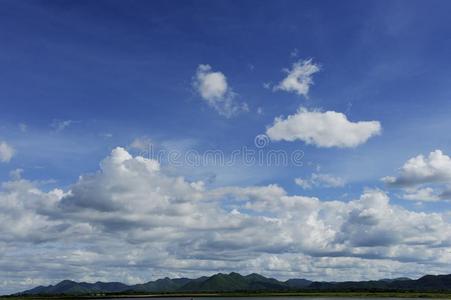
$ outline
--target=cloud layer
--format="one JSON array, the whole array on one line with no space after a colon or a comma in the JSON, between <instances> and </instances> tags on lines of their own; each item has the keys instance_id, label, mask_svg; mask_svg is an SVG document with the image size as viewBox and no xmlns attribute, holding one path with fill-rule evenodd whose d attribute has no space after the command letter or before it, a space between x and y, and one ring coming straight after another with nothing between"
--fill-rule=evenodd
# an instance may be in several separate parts
<instances>
[{"instance_id":1,"label":"cloud layer","mask_svg":"<svg viewBox=\"0 0 451 300\"><path fill-rule=\"evenodd\" d=\"M415 276L423 273L425 268L430 272L445 272L451 261L449 250L451 238L451 227L448 216L437 213L414 212L391 204L388 196L380 190L366 190L360 198L346 202L336 201L322 201L317 198L289 194L277 185L239 187L233 186L211 189L206 188L204 182L190 182L183 178L167 174L157 161L130 155L124 148L117 148L101 162L98 172L83 175L66 191L59 189L44 192L35 183L19 178L3 183L0 195L0 292L13 291L66 278L78 280L118 280L128 282L140 282L161 276L194 276L222 271L258 272L282 278L293 277L306 277L311 279L356 279L406 275ZM353 269L351 278L347 267Z\"/></svg>"},{"instance_id":2,"label":"cloud layer","mask_svg":"<svg viewBox=\"0 0 451 300\"><path fill-rule=\"evenodd\" d=\"M222 72L216 71L212 71L211 65L202 64L198 66L193 83L194 88L201 97L209 106L213 108L220 114L226 117L231 117L241 112L249 110L246 103L240 103L235 99L237 95L228 84L226 77Z\"/></svg>"},{"instance_id":3,"label":"cloud layer","mask_svg":"<svg viewBox=\"0 0 451 300\"><path fill-rule=\"evenodd\" d=\"M346 115L333 111L319 112L321 111L311 111L301 107L295 115L290 115L285 119L280 117L275 119L274 124L266 130L266 134L274 141L282 141L280 140L291 141L300 140L308 144L314 145L318 147L327 147L352 148L364 143L371 137L381 133L381 124L377 121L368 121L352 122L347 119Z\"/></svg>"}]
</instances>

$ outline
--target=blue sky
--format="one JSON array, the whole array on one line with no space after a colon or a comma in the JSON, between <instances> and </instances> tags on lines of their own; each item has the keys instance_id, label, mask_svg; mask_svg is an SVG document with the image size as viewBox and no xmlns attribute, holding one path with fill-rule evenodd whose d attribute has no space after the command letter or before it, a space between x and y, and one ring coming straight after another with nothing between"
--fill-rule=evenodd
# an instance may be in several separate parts
<instances>
[{"instance_id":1,"label":"blue sky","mask_svg":"<svg viewBox=\"0 0 451 300\"><path fill-rule=\"evenodd\" d=\"M187 183L202 182L208 192L224 195L217 207L226 210L234 205L236 198L248 199L251 187L279 187L291 196L317 197L322 202L335 200L347 203L360 198L362 194L382 192L390 196L390 204L413 213L440 214L445 232L450 233L448 191L450 180L447 160L450 153L451 66L448 62L451 51L451 30L448 13L451 5L448 1L113 1L16 1L2 0L0 14L0 141L9 147L0 164L0 179L3 183L3 198L13 192L5 185L14 181L31 184L45 194L55 188L76 195L76 186L85 184L78 176L99 172L99 163L117 147L123 147L134 156L143 151L132 142L149 140L156 149L176 150L180 152L218 150L228 156L235 150L244 147L255 149L254 140L258 134L268 134L271 141L265 150L304 151L303 166L247 166L238 162L229 167L211 165L175 167L161 162L161 169L165 176L184 176ZM275 118L299 115L301 106L307 113L318 112L320 117L328 111L344 115L350 123L376 121L381 127L353 146L322 146L316 141L290 136L293 132L282 132L280 140L270 135L268 129L276 125ZM277 88L294 68L294 64L306 61L320 69L311 75L308 93L300 94L293 90ZM215 97L203 96L198 75L200 65L210 65L206 74L219 74L226 79L226 91ZM276 276L324 278L322 273L285 273L267 268L236 265L238 271L258 271ZM224 116L211 102L245 104L236 115ZM20 289L25 278L34 278L35 271L43 267L29 262L36 267L0 289L7 291ZM121 278L104 278L129 281L151 279L144 271L134 271L123 267ZM59 244L64 238L38 244L50 253L66 253ZM94 251L88 242L77 240L70 243L72 251ZM161 274L187 275L196 273L190 268L169 271L153 266ZM413 171L406 166L408 160L423 154L421 164ZM61 277L49 269L40 282L47 283ZM419 265L406 268L401 275L418 276ZM249 203L241 209L251 217L258 217L261 211L253 211ZM89 225L96 231L100 225L89 219L71 226ZM84 279L79 269L63 275L75 279ZM251 259L261 259L275 253L269 251L256 253ZM350 134L344 128L334 138L341 140ZM56 223L55 212L39 216ZM4 246L16 247L19 242L11 238ZM210 266L203 272L211 272L224 269ZM449 256L449 245L444 245L441 251ZM110 266L99 261L100 269L107 270ZM356 278L363 278L363 267L356 273ZM9 173L23 168L20 177ZM340 272L332 274L329 279L340 279ZM440 272L440 262L429 262ZM168 250L168 258L181 259ZM366 277L387 275L380 271ZM428 156L438 149L443 155ZM262 214L273 215L274 211L270 209ZM242 258L241 263L249 262L251 258ZM305 247L299 252L309 256ZM380 180L391 175L393 180ZM389 258L399 263L402 258Z\"/></svg>"}]
</instances>

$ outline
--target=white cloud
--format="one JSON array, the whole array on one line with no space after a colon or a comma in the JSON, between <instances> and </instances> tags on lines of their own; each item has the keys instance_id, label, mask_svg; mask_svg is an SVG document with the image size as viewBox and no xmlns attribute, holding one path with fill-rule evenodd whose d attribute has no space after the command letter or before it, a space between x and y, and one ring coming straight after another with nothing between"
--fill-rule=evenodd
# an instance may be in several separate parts
<instances>
[{"instance_id":1,"label":"white cloud","mask_svg":"<svg viewBox=\"0 0 451 300\"><path fill-rule=\"evenodd\" d=\"M389 186L402 188L404 191L403 199L419 201L432 201L445 200L450 198L449 187L451 184L451 158L445 154L440 150L431 151L427 157L421 154L409 159L399 170L397 176L387 176L380 179Z\"/></svg>"},{"instance_id":2,"label":"white cloud","mask_svg":"<svg viewBox=\"0 0 451 300\"><path fill-rule=\"evenodd\" d=\"M246 103L239 103L236 99L237 95L228 84L226 77L222 72L216 71L212 71L211 65L200 64L197 69L193 84L194 87L203 100L205 100L209 106L213 108L220 114L226 117L231 117L241 112L248 111L248 107Z\"/></svg>"},{"instance_id":3,"label":"white cloud","mask_svg":"<svg viewBox=\"0 0 451 300\"><path fill-rule=\"evenodd\" d=\"M312 181L318 183L316 184L322 185L328 187L341 187L345 185L345 181L342 178L328 174L321 174L313 173L311 179Z\"/></svg>"},{"instance_id":4,"label":"white cloud","mask_svg":"<svg viewBox=\"0 0 451 300\"><path fill-rule=\"evenodd\" d=\"M315 186L316 187L343 187L345 184L345 180L339 177L331 175L332 174L317 173L313 173L308 179L297 178L294 180L296 184L300 186L304 189L309 189Z\"/></svg>"},{"instance_id":5,"label":"white cloud","mask_svg":"<svg viewBox=\"0 0 451 300\"><path fill-rule=\"evenodd\" d=\"M312 184L310 180L309 179L295 178L294 183L295 181L295 184L303 188L304 189L310 189L312 188Z\"/></svg>"},{"instance_id":6,"label":"white cloud","mask_svg":"<svg viewBox=\"0 0 451 300\"><path fill-rule=\"evenodd\" d=\"M366 121L352 122L342 113L331 111L322 112L318 111L311 111L301 107L296 114L288 116L286 119L280 118L276 118L273 125L266 130L266 133L272 140L277 141L283 140L288 141L300 140L318 147L337 147L344 148L355 147L366 142L371 137L381 133L381 124L377 121Z\"/></svg>"},{"instance_id":7,"label":"white cloud","mask_svg":"<svg viewBox=\"0 0 451 300\"><path fill-rule=\"evenodd\" d=\"M306 60L300 60L293 64L291 70L287 69L283 70L288 74L278 85L274 86L273 90L275 91L280 90L288 92L293 92L299 95L301 95L307 98L309 91L310 87L313 83L312 75L320 71L320 66L312 62L312 59L308 59Z\"/></svg>"},{"instance_id":8,"label":"white cloud","mask_svg":"<svg viewBox=\"0 0 451 300\"><path fill-rule=\"evenodd\" d=\"M224 74L220 72L215 72L211 71L211 67L208 65L199 65L196 75L198 82L198 90L201 96L209 101L214 101L217 99L224 98L228 90L228 86L226 78Z\"/></svg>"},{"instance_id":9,"label":"white cloud","mask_svg":"<svg viewBox=\"0 0 451 300\"><path fill-rule=\"evenodd\" d=\"M3 183L1 187L0 197L2 205L0 212L0 244L3 242L22 242L41 243L45 241L57 240L66 234L66 229L70 230L70 226L60 226L65 222L55 222L51 221L45 216L40 214L48 209L53 210L54 206L63 194L63 191L56 189L49 192L43 192L37 188L34 184L19 177L12 181Z\"/></svg>"},{"instance_id":10,"label":"white cloud","mask_svg":"<svg viewBox=\"0 0 451 300\"><path fill-rule=\"evenodd\" d=\"M15 152L14 148L5 142L4 141L0 141L0 162L9 162L12 158L14 156Z\"/></svg>"},{"instance_id":11,"label":"white cloud","mask_svg":"<svg viewBox=\"0 0 451 300\"><path fill-rule=\"evenodd\" d=\"M350 269L354 279L386 277L388 271L401 275L418 276L427 268L430 272L445 273L451 262L449 251L451 236L450 218L444 213L416 212L391 204L388 196L380 190L366 190L360 198L349 201L323 201L317 198L289 194L279 185L237 187L233 186L209 189L201 182L190 182L182 177L170 175L154 160L132 155L122 148L117 148L101 162L98 172L83 175L66 191L58 189L45 193L35 184L19 177L1 185L0 196L0 292L5 290L5 282L16 291L36 284L26 278L41 278L39 284L53 283L63 278L90 281L143 281L166 276L194 276L209 274L219 271L259 272L281 278L303 276L313 279L334 280L348 279Z\"/></svg>"},{"instance_id":12,"label":"white cloud","mask_svg":"<svg viewBox=\"0 0 451 300\"><path fill-rule=\"evenodd\" d=\"M451 158L443 153L441 150L434 150L427 157L419 155L408 160L400 169L398 177L389 176L382 178L382 181L390 185L397 186L411 186L428 183L436 183L451 182Z\"/></svg>"},{"instance_id":13,"label":"white cloud","mask_svg":"<svg viewBox=\"0 0 451 300\"><path fill-rule=\"evenodd\" d=\"M429 202L437 201L441 200L441 196L435 192L435 190L429 187L425 187L427 188L423 188L415 189L417 188L411 189L406 189L405 194L401 197L406 200L419 201L431 201Z\"/></svg>"}]
</instances>

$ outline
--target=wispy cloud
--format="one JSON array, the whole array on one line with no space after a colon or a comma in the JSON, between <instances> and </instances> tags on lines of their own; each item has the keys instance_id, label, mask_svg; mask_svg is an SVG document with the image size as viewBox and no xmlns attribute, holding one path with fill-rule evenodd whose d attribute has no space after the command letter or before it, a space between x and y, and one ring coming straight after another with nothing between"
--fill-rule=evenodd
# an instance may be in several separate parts
<instances>
[{"instance_id":1,"label":"wispy cloud","mask_svg":"<svg viewBox=\"0 0 451 300\"><path fill-rule=\"evenodd\" d=\"M79 121L67 120L58 120L54 119L50 126L57 132L60 132L67 128L73 124L78 122Z\"/></svg>"},{"instance_id":2,"label":"wispy cloud","mask_svg":"<svg viewBox=\"0 0 451 300\"><path fill-rule=\"evenodd\" d=\"M208 105L216 110L219 114L229 118L236 115L241 112L248 111L248 107L246 103L237 101L237 95L228 84L226 77L222 72L217 71L213 71L210 65L202 64L198 66L193 83L194 88L201 97Z\"/></svg>"},{"instance_id":3,"label":"wispy cloud","mask_svg":"<svg viewBox=\"0 0 451 300\"><path fill-rule=\"evenodd\" d=\"M295 179L295 183L304 189L310 189L314 187L328 187L326 188L335 187L343 187L346 183L344 179L337 176L334 176L330 174L320 173L314 173L309 177L311 178L297 178Z\"/></svg>"},{"instance_id":4,"label":"wispy cloud","mask_svg":"<svg viewBox=\"0 0 451 300\"><path fill-rule=\"evenodd\" d=\"M273 90L276 91L280 90L288 92L293 92L304 97L308 98L308 94L311 86L313 83L312 75L320 71L320 65L313 63L312 59L308 59L306 60L300 60L294 63L291 69L287 69L283 70L288 74L280 83L273 87Z\"/></svg>"}]
</instances>

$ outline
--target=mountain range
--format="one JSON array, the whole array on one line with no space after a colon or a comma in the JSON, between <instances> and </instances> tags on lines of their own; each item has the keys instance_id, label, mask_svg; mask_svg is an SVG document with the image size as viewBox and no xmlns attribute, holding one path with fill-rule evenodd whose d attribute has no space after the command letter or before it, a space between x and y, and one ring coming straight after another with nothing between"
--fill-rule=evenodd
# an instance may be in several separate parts
<instances>
[{"instance_id":1,"label":"mountain range","mask_svg":"<svg viewBox=\"0 0 451 300\"><path fill-rule=\"evenodd\" d=\"M165 278L141 284L129 285L118 282L98 282L94 283L78 282L67 280L62 281L55 285L45 286L40 286L21 292L15 295L85 295L118 293L125 294L168 293L191 293L214 292L279 292L302 291L436 291L442 291L451 292L451 275L427 275L415 280L407 278L385 279L373 281L322 282L303 279L292 279L281 281L254 273L245 276L233 272L228 274L219 273L209 277L205 276L194 279L184 278L169 279Z\"/></svg>"}]
</instances>

